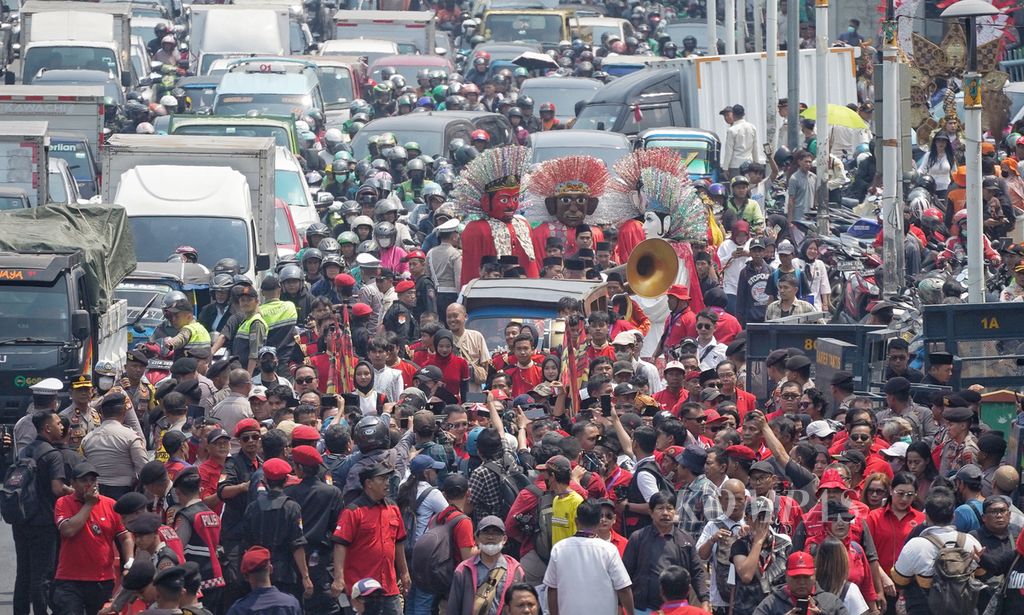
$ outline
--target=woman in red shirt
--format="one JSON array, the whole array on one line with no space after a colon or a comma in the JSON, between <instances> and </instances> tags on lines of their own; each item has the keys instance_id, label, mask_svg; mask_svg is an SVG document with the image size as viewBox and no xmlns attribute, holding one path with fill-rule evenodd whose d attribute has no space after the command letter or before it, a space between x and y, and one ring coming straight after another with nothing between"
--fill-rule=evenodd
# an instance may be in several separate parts
<instances>
[{"instance_id":1,"label":"woman in red shirt","mask_svg":"<svg viewBox=\"0 0 1024 615\"><path fill-rule=\"evenodd\" d=\"M846 504L840 501L835 503L829 502L825 524L826 535L836 538L846 546L849 560L849 581L858 586L864 599L870 604L874 604L878 597L874 584L871 568L862 545L853 539L851 533L851 526L856 517ZM814 553L826 536L820 535L808 537L805 547Z\"/></svg>"},{"instance_id":2,"label":"woman in red shirt","mask_svg":"<svg viewBox=\"0 0 1024 615\"><path fill-rule=\"evenodd\" d=\"M867 525L878 554L878 563L883 571L891 571L912 529L925 521L924 513L914 509L912 505L917 495L916 478L911 473L901 472L896 474L892 482L889 501L883 506L870 512L867 519Z\"/></svg>"},{"instance_id":3,"label":"woman in red shirt","mask_svg":"<svg viewBox=\"0 0 1024 615\"><path fill-rule=\"evenodd\" d=\"M469 376L469 367L466 360L453 354L455 348L452 331L445 329L440 329L434 336L433 341L436 353L428 359L428 363L436 366L442 371L442 386L457 399L459 404L463 400L468 390Z\"/></svg>"}]
</instances>

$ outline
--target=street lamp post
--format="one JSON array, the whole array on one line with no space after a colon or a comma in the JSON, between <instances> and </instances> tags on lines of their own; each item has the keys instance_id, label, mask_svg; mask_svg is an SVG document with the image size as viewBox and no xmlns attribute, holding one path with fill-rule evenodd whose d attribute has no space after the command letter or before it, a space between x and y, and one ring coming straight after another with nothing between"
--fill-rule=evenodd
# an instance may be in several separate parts
<instances>
[{"instance_id":1,"label":"street lamp post","mask_svg":"<svg viewBox=\"0 0 1024 615\"><path fill-rule=\"evenodd\" d=\"M817 206L817 224L819 233L826 236L830 234L829 221L828 182L830 163L831 132L828 123L828 73L827 69L828 49L828 30L829 0L815 0L816 30L816 117L817 151L816 170L818 183Z\"/></svg>"},{"instance_id":2,"label":"street lamp post","mask_svg":"<svg viewBox=\"0 0 1024 615\"><path fill-rule=\"evenodd\" d=\"M968 228L967 232L968 302L973 303L984 303L985 271L982 246L983 229L981 151L982 127L982 104L981 77L977 69L977 35L975 21L977 17L998 14L1000 10L984 0L961 0L942 11L942 18L962 20L968 41L968 69L964 76L964 100L966 139L965 161L967 170L966 203Z\"/></svg>"}]
</instances>

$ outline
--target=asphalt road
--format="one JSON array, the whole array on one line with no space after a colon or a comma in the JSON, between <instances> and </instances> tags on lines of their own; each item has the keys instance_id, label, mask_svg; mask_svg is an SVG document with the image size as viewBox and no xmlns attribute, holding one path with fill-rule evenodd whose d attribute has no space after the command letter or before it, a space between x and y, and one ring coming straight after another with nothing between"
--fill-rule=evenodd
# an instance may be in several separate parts
<instances>
[{"instance_id":1,"label":"asphalt road","mask_svg":"<svg viewBox=\"0 0 1024 615\"><path fill-rule=\"evenodd\" d=\"M11 613L13 609L13 591L16 571L14 546L11 528L8 524L0 522L0 558L5 564L0 566L0 613Z\"/></svg>"}]
</instances>

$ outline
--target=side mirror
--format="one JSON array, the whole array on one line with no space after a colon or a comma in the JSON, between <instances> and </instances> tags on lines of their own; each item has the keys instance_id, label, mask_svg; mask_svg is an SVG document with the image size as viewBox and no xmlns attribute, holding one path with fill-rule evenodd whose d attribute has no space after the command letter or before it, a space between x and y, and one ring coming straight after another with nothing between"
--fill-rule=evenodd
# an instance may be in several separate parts
<instances>
[{"instance_id":1,"label":"side mirror","mask_svg":"<svg viewBox=\"0 0 1024 615\"><path fill-rule=\"evenodd\" d=\"M122 71L120 75L120 80L123 87L127 88L131 86L131 74L127 71Z\"/></svg>"},{"instance_id":2,"label":"side mirror","mask_svg":"<svg viewBox=\"0 0 1024 615\"><path fill-rule=\"evenodd\" d=\"M596 130L602 131L606 130L606 127L604 122L598 122L596 126Z\"/></svg>"},{"instance_id":3,"label":"side mirror","mask_svg":"<svg viewBox=\"0 0 1024 615\"><path fill-rule=\"evenodd\" d=\"M334 198L331 192L325 191L321 191L316 193L316 204L322 206L331 206L334 202Z\"/></svg>"},{"instance_id":4,"label":"side mirror","mask_svg":"<svg viewBox=\"0 0 1024 615\"><path fill-rule=\"evenodd\" d=\"M255 267L256 271L260 272L269 270L271 266L270 263L270 255L267 253L261 253L256 255Z\"/></svg>"},{"instance_id":5,"label":"side mirror","mask_svg":"<svg viewBox=\"0 0 1024 615\"><path fill-rule=\"evenodd\" d=\"M84 341L90 337L91 327L91 318L89 314L86 310L73 310L71 317L71 328L72 334L78 341Z\"/></svg>"}]
</instances>

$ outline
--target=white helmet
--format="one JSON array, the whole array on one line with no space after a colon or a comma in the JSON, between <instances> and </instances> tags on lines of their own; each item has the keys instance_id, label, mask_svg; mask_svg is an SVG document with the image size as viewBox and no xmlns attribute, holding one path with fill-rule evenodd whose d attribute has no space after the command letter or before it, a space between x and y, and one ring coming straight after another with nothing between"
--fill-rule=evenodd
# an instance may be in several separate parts
<instances>
[{"instance_id":1,"label":"white helmet","mask_svg":"<svg viewBox=\"0 0 1024 615\"><path fill-rule=\"evenodd\" d=\"M306 121L302 120L297 120L294 122L295 128L297 133L304 131L310 131L311 129L309 125Z\"/></svg>"},{"instance_id":2,"label":"white helmet","mask_svg":"<svg viewBox=\"0 0 1024 615\"><path fill-rule=\"evenodd\" d=\"M151 123L147 122L142 122L137 125L136 130L136 134L155 134L155 128Z\"/></svg>"},{"instance_id":3,"label":"white helmet","mask_svg":"<svg viewBox=\"0 0 1024 615\"><path fill-rule=\"evenodd\" d=\"M178 106L178 101L174 96L167 94L160 98L159 104L169 109L176 109Z\"/></svg>"}]
</instances>

